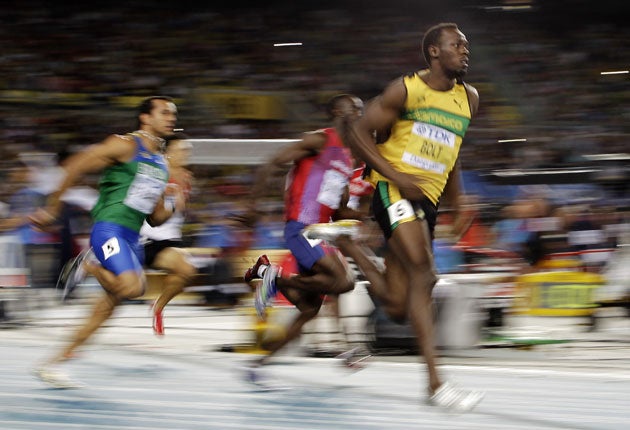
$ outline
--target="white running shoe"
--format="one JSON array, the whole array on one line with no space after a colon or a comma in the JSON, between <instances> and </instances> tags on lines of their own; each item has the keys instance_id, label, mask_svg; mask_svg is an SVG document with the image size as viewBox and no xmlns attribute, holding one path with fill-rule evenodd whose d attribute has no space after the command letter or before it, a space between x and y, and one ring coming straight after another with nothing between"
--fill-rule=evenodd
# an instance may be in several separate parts
<instances>
[{"instance_id":1,"label":"white running shoe","mask_svg":"<svg viewBox=\"0 0 630 430\"><path fill-rule=\"evenodd\" d=\"M355 347L336 356L335 358L339 360L340 365L344 368L353 372L359 371L365 368L365 363L363 362L372 356L370 354L364 355L359 355L359 347Z\"/></svg>"},{"instance_id":2,"label":"white running shoe","mask_svg":"<svg viewBox=\"0 0 630 430\"><path fill-rule=\"evenodd\" d=\"M38 366L34 371L34 375L43 382L54 388L61 389L75 389L84 387L84 385L71 379L63 372L53 366L47 365Z\"/></svg>"},{"instance_id":3,"label":"white running shoe","mask_svg":"<svg viewBox=\"0 0 630 430\"><path fill-rule=\"evenodd\" d=\"M271 380L267 373L262 370L262 366L251 364L247 364L242 369L243 374L245 381L254 386L258 391L282 391L289 390L290 387Z\"/></svg>"},{"instance_id":4,"label":"white running shoe","mask_svg":"<svg viewBox=\"0 0 630 430\"><path fill-rule=\"evenodd\" d=\"M326 223L318 223L309 225L303 229L303 233L307 239L319 239L334 243L335 240L340 236L345 235L355 239L359 236L361 221L349 219Z\"/></svg>"},{"instance_id":5,"label":"white running shoe","mask_svg":"<svg viewBox=\"0 0 630 430\"><path fill-rule=\"evenodd\" d=\"M72 260L68 269L64 269L63 273L58 282L58 287L60 284L63 288L61 300L66 301L77 287L87 278L87 273L84 266L85 262L98 262L91 247L84 250Z\"/></svg>"},{"instance_id":6,"label":"white running shoe","mask_svg":"<svg viewBox=\"0 0 630 430\"><path fill-rule=\"evenodd\" d=\"M261 284L257 286L254 299L255 308L259 319L264 320L266 317L266 308L269 300L275 296L277 292L276 283L276 278L281 270L277 265L270 264L264 273Z\"/></svg>"},{"instance_id":7,"label":"white running shoe","mask_svg":"<svg viewBox=\"0 0 630 430\"><path fill-rule=\"evenodd\" d=\"M484 393L479 391L467 390L460 388L449 382L445 382L429 397L428 402L430 405L443 407L456 412L466 412L471 410L484 398Z\"/></svg>"}]
</instances>

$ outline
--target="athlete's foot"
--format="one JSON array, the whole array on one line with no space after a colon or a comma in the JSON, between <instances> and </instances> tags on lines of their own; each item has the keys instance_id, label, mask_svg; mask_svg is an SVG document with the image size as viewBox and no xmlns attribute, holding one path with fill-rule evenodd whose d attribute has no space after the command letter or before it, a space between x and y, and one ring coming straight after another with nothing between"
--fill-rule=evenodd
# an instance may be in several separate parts
<instances>
[{"instance_id":1,"label":"athlete's foot","mask_svg":"<svg viewBox=\"0 0 630 430\"><path fill-rule=\"evenodd\" d=\"M259 365L248 363L243 368L243 372L246 382L253 384L258 386L263 385L262 382L264 378Z\"/></svg>"},{"instance_id":2,"label":"athlete's foot","mask_svg":"<svg viewBox=\"0 0 630 430\"><path fill-rule=\"evenodd\" d=\"M254 302L255 307L258 317L262 320L266 319L266 308L269 301L272 297L274 297L277 291L276 286L276 279L280 271L280 267L270 264L264 272L262 279L262 283L256 287Z\"/></svg>"},{"instance_id":3,"label":"athlete's foot","mask_svg":"<svg viewBox=\"0 0 630 430\"><path fill-rule=\"evenodd\" d=\"M62 283L63 287L62 297L62 301L64 301L71 297L72 294L79 285L85 280L88 275L93 275L98 265L98 261L95 256L92 247L84 250L76 257L71 262L68 270L64 271Z\"/></svg>"},{"instance_id":4,"label":"athlete's foot","mask_svg":"<svg viewBox=\"0 0 630 430\"><path fill-rule=\"evenodd\" d=\"M334 244L340 236L347 236L354 239L359 236L361 221L350 219L340 220L333 222L311 224L304 228L303 232L308 239L320 239Z\"/></svg>"},{"instance_id":5,"label":"athlete's foot","mask_svg":"<svg viewBox=\"0 0 630 430\"><path fill-rule=\"evenodd\" d=\"M68 353L64 353L62 356L63 361L76 359L77 358L79 357L79 354L75 352L66 352Z\"/></svg>"},{"instance_id":6,"label":"athlete's foot","mask_svg":"<svg viewBox=\"0 0 630 430\"><path fill-rule=\"evenodd\" d=\"M285 386L273 381L269 376L262 368L263 366L257 363L247 363L242 370L245 381L254 386L259 390L266 391L271 391L286 390L290 387Z\"/></svg>"},{"instance_id":7,"label":"athlete's foot","mask_svg":"<svg viewBox=\"0 0 630 430\"><path fill-rule=\"evenodd\" d=\"M256 262L252 267L248 268L244 275L244 282L248 283L255 279L261 279L263 276L265 270L270 266L270 262L267 256L264 254L259 256Z\"/></svg>"},{"instance_id":8,"label":"athlete's foot","mask_svg":"<svg viewBox=\"0 0 630 430\"><path fill-rule=\"evenodd\" d=\"M339 356L334 357L339 360L341 366L351 371L355 372L364 369L366 365L364 361L372 355L362 355L358 354L360 348L356 347L349 350L338 355Z\"/></svg>"},{"instance_id":9,"label":"athlete's foot","mask_svg":"<svg viewBox=\"0 0 630 430\"><path fill-rule=\"evenodd\" d=\"M155 308L155 304L152 309L153 319L153 325L152 323L153 330L155 335L159 336L163 336L164 334L163 314L163 310L158 310L160 309Z\"/></svg>"},{"instance_id":10,"label":"athlete's foot","mask_svg":"<svg viewBox=\"0 0 630 430\"><path fill-rule=\"evenodd\" d=\"M34 369L33 374L43 382L54 388L61 389L75 389L84 387L84 385L69 378L65 373L58 369L56 365L50 364L43 364Z\"/></svg>"},{"instance_id":11,"label":"athlete's foot","mask_svg":"<svg viewBox=\"0 0 630 430\"><path fill-rule=\"evenodd\" d=\"M480 391L462 389L449 382L443 382L433 394L429 396L428 401L430 405L443 407L452 411L459 412L466 412L471 410L484 398L484 393Z\"/></svg>"}]
</instances>

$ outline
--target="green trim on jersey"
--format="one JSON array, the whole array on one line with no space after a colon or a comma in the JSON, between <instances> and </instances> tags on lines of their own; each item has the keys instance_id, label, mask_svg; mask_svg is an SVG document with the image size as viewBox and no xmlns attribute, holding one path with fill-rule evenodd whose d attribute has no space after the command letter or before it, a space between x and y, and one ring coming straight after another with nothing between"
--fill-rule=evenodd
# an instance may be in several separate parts
<instances>
[{"instance_id":1,"label":"green trim on jersey","mask_svg":"<svg viewBox=\"0 0 630 430\"><path fill-rule=\"evenodd\" d=\"M430 124L435 125L448 130L456 134L462 138L465 134L470 123L470 118L468 118L439 109L435 108L417 108L404 111L400 117L402 120L421 121Z\"/></svg>"}]
</instances>

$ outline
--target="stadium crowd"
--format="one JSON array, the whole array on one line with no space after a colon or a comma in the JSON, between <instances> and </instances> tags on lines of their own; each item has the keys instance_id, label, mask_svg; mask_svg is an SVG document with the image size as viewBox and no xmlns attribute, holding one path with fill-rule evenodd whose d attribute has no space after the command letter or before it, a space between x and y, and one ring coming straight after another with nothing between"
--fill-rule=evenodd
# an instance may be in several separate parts
<instances>
[{"instance_id":1,"label":"stadium crowd","mask_svg":"<svg viewBox=\"0 0 630 430\"><path fill-rule=\"evenodd\" d=\"M212 6L197 7L191 2L160 4L138 1L92 3L88 6L52 4L36 0L27 0L0 10L4 23L0 30L2 85L0 93L2 199L5 204L23 183L16 185L9 180L19 158L40 172L39 185L43 183L41 166L54 170L55 161L49 157L24 157L30 153L66 154L120 129L134 129L128 112L138 98L165 93L178 99L181 125L192 138L294 138L303 130L318 128L324 121L323 103L332 93L351 92L367 100L376 94L384 82L424 66L418 52L423 29L437 21L457 21L469 37L474 64L467 79L481 94L480 110L461 150L464 169L480 174L499 169L538 169L592 165L591 155L627 153L630 118L628 74L602 76L600 72L628 68L630 53L622 48L630 32L621 20L596 20L589 10L575 11L569 24L560 8L549 10L534 2L532 11L511 12L469 7L467 2L447 1L435 6L433 14L415 15L413 3L401 1L373 7L357 7L356 2L321 2L310 8L295 2L274 1L273 6L217 2ZM193 166L197 181L189 229L202 235L203 226L223 224L225 212L238 211L239 199L251 177L251 169L215 166ZM605 206L626 207L628 193L624 160L609 162L592 197L606 196ZM266 100L268 96L277 106L248 109L247 99ZM283 42L302 42L301 46L274 47ZM524 141L499 143L504 139L528 139ZM270 218L280 206L271 203Z\"/></svg>"}]
</instances>

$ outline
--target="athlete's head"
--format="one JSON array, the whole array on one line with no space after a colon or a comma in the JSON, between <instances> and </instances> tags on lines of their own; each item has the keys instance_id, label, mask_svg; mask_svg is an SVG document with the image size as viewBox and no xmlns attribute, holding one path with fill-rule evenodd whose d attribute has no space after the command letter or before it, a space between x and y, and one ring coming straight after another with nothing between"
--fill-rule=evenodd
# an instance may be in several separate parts
<instances>
[{"instance_id":1,"label":"athlete's head","mask_svg":"<svg viewBox=\"0 0 630 430\"><path fill-rule=\"evenodd\" d=\"M158 136L163 137L173 134L173 129L177 120L177 108L172 98L167 96L153 96L143 99L138 108L138 129L144 129Z\"/></svg>"},{"instance_id":2,"label":"athlete's head","mask_svg":"<svg viewBox=\"0 0 630 430\"><path fill-rule=\"evenodd\" d=\"M351 94L338 94L329 99L326 105L326 110L329 120L333 120L339 118L349 121L357 120L363 114L363 103L361 99Z\"/></svg>"},{"instance_id":3,"label":"athlete's head","mask_svg":"<svg viewBox=\"0 0 630 430\"><path fill-rule=\"evenodd\" d=\"M430 68L441 68L447 77L454 79L462 79L466 74L468 70L469 58L469 44L465 36L459 29L456 23L440 23L430 28L426 31L422 41L422 51L425 59Z\"/></svg>"},{"instance_id":4,"label":"athlete's head","mask_svg":"<svg viewBox=\"0 0 630 430\"><path fill-rule=\"evenodd\" d=\"M187 165L192 151L192 143L188 141L189 137L185 133L179 132L175 132L173 135L169 136L165 139L165 147L164 151L170 165L178 167Z\"/></svg>"}]
</instances>

